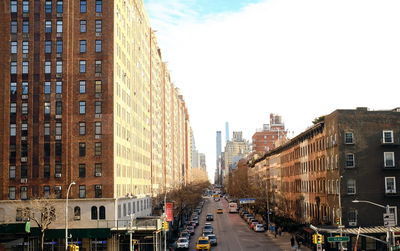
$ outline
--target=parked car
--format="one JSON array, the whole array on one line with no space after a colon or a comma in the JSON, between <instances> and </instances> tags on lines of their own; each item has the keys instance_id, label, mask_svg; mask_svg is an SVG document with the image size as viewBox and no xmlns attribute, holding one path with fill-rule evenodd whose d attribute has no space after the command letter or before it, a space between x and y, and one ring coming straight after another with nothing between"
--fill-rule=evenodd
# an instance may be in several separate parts
<instances>
[{"instance_id":1,"label":"parked car","mask_svg":"<svg viewBox=\"0 0 400 251\"><path fill-rule=\"evenodd\" d=\"M216 246L217 244L217 238L215 234L209 234L208 236L211 246Z\"/></svg>"},{"instance_id":2,"label":"parked car","mask_svg":"<svg viewBox=\"0 0 400 251\"><path fill-rule=\"evenodd\" d=\"M191 234L187 231L182 231L180 234L179 238L187 238L189 240L191 236Z\"/></svg>"},{"instance_id":3,"label":"parked car","mask_svg":"<svg viewBox=\"0 0 400 251\"><path fill-rule=\"evenodd\" d=\"M188 249L189 247L189 240L186 238L179 238L176 243L176 248L179 249Z\"/></svg>"},{"instance_id":4,"label":"parked car","mask_svg":"<svg viewBox=\"0 0 400 251\"><path fill-rule=\"evenodd\" d=\"M253 229L256 224L259 224L258 220L254 219L252 219L249 224L249 228L252 229Z\"/></svg>"},{"instance_id":5,"label":"parked car","mask_svg":"<svg viewBox=\"0 0 400 251\"><path fill-rule=\"evenodd\" d=\"M194 227L192 226L188 226L186 227L186 231L187 231L192 235L194 235L195 231Z\"/></svg>"},{"instance_id":6,"label":"parked car","mask_svg":"<svg viewBox=\"0 0 400 251\"><path fill-rule=\"evenodd\" d=\"M257 224L256 226L255 224L254 231L257 232L264 232L265 230L265 228L263 224Z\"/></svg>"},{"instance_id":7,"label":"parked car","mask_svg":"<svg viewBox=\"0 0 400 251\"><path fill-rule=\"evenodd\" d=\"M196 244L196 250L210 250L211 248L210 242L208 238L209 237L200 236Z\"/></svg>"},{"instance_id":8,"label":"parked car","mask_svg":"<svg viewBox=\"0 0 400 251\"><path fill-rule=\"evenodd\" d=\"M218 208L216 212L218 213L216 214L223 214L223 209L222 208Z\"/></svg>"},{"instance_id":9,"label":"parked car","mask_svg":"<svg viewBox=\"0 0 400 251\"><path fill-rule=\"evenodd\" d=\"M206 219L206 221L213 221L213 214L207 214Z\"/></svg>"}]
</instances>

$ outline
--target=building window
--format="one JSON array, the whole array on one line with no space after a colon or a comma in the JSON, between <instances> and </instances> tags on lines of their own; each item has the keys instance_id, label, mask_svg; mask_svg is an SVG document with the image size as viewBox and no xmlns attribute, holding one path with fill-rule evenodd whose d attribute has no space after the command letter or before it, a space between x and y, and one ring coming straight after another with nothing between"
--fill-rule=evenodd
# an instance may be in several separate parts
<instances>
[{"instance_id":1,"label":"building window","mask_svg":"<svg viewBox=\"0 0 400 251\"><path fill-rule=\"evenodd\" d=\"M22 74L28 74L29 72L29 62L25 61L23 61L22 64Z\"/></svg>"},{"instance_id":2,"label":"building window","mask_svg":"<svg viewBox=\"0 0 400 251\"><path fill-rule=\"evenodd\" d=\"M10 124L10 136L16 136L16 124Z\"/></svg>"},{"instance_id":3,"label":"building window","mask_svg":"<svg viewBox=\"0 0 400 251\"><path fill-rule=\"evenodd\" d=\"M79 84L79 93L82 94L86 93L86 81L80 81Z\"/></svg>"},{"instance_id":4,"label":"building window","mask_svg":"<svg viewBox=\"0 0 400 251\"><path fill-rule=\"evenodd\" d=\"M348 219L349 225L354 226L358 225L357 224L357 210L353 209L350 209L348 213Z\"/></svg>"},{"instance_id":5,"label":"building window","mask_svg":"<svg viewBox=\"0 0 400 251\"><path fill-rule=\"evenodd\" d=\"M62 65L63 67L63 62L61 61L56 61L56 72L57 74L61 74L63 70L61 69L63 69Z\"/></svg>"},{"instance_id":6,"label":"building window","mask_svg":"<svg viewBox=\"0 0 400 251\"><path fill-rule=\"evenodd\" d=\"M9 178L11 179L15 179L16 177L16 166L12 165L13 166L9 166Z\"/></svg>"},{"instance_id":7,"label":"building window","mask_svg":"<svg viewBox=\"0 0 400 251\"><path fill-rule=\"evenodd\" d=\"M102 152L102 143L100 142L95 142L95 156L101 156Z\"/></svg>"},{"instance_id":8,"label":"building window","mask_svg":"<svg viewBox=\"0 0 400 251\"><path fill-rule=\"evenodd\" d=\"M56 12L59 13L63 13L63 1L57 1L56 6Z\"/></svg>"},{"instance_id":9,"label":"building window","mask_svg":"<svg viewBox=\"0 0 400 251\"><path fill-rule=\"evenodd\" d=\"M17 106L15 102L11 102L10 105L10 115L15 115L16 113L17 108L15 107Z\"/></svg>"},{"instance_id":10,"label":"building window","mask_svg":"<svg viewBox=\"0 0 400 251\"><path fill-rule=\"evenodd\" d=\"M45 61L44 73L46 74L50 74L51 72L51 61Z\"/></svg>"},{"instance_id":11,"label":"building window","mask_svg":"<svg viewBox=\"0 0 400 251\"><path fill-rule=\"evenodd\" d=\"M52 31L52 22L50 20L46 20L45 23L45 32L47 33L51 33Z\"/></svg>"},{"instance_id":12,"label":"building window","mask_svg":"<svg viewBox=\"0 0 400 251\"><path fill-rule=\"evenodd\" d=\"M389 130L391 131L387 130L384 130L383 133L383 143L393 143L393 131Z\"/></svg>"},{"instance_id":13,"label":"building window","mask_svg":"<svg viewBox=\"0 0 400 251\"><path fill-rule=\"evenodd\" d=\"M44 114L46 115L50 115L51 108L50 103L51 102L45 102L44 105Z\"/></svg>"},{"instance_id":14,"label":"building window","mask_svg":"<svg viewBox=\"0 0 400 251\"><path fill-rule=\"evenodd\" d=\"M11 0L10 3L10 12L13 13L17 13L18 8L17 5L18 7L17 2L17 0Z\"/></svg>"},{"instance_id":15,"label":"building window","mask_svg":"<svg viewBox=\"0 0 400 251\"><path fill-rule=\"evenodd\" d=\"M28 124L25 122L21 124L21 136L28 136Z\"/></svg>"},{"instance_id":16,"label":"building window","mask_svg":"<svg viewBox=\"0 0 400 251\"><path fill-rule=\"evenodd\" d=\"M23 95L27 95L29 92L29 86L28 82L22 82L22 93Z\"/></svg>"},{"instance_id":17,"label":"building window","mask_svg":"<svg viewBox=\"0 0 400 251\"><path fill-rule=\"evenodd\" d=\"M18 29L17 21L11 21L10 24L10 33L15 34L17 33Z\"/></svg>"},{"instance_id":18,"label":"building window","mask_svg":"<svg viewBox=\"0 0 400 251\"><path fill-rule=\"evenodd\" d=\"M56 43L56 53L58 54L62 54L63 50L63 41L61 40L57 40Z\"/></svg>"},{"instance_id":19,"label":"building window","mask_svg":"<svg viewBox=\"0 0 400 251\"><path fill-rule=\"evenodd\" d=\"M102 11L102 0L96 0L96 7L95 5L96 8L95 9L96 13L101 13Z\"/></svg>"},{"instance_id":20,"label":"building window","mask_svg":"<svg viewBox=\"0 0 400 251\"><path fill-rule=\"evenodd\" d=\"M84 185L80 185L79 188L79 198L85 198L86 196L86 186Z\"/></svg>"},{"instance_id":21,"label":"building window","mask_svg":"<svg viewBox=\"0 0 400 251\"><path fill-rule=\"evenodd\" d=\"M86 177L86 165L84 164L79 164L79 177L82 178Z\"/></svg>"},{"instance_id":22,"label":"building window","mask_svg":"<svg viewBox=\"0 0 400 251\"><path fill-rule=\"evenodd\" d=\"M118 218L121 218L122 216L122 212L121 205L118 205Z\"/></svg>"},{"instance_id":23,"label":"building window","mask_svg":"<svg viewBox=\"0 0 400 251\"><path fill-rule=\"evenodd\" d=\"M345 132L345 144L352 144L354 143L353 134L352 132Z\"/></svg>"},{"instance_id":24,"label":"building window","mask_svg":"<svg viewBox=\"0 0 400 251\"><path fill-rule=\"evenodd\" d=\"M80 122L79 125L79 135L85 135L86 133L86 123L84 122Z\"/></svg>"},{"instance_id":25,"label":"building window","mask_svg":"<svg viewBox=\"0 0 400 251\"><path fill-rule=\"evenodd\" d=\"M17 91L17 83L15 82L11 82L10 85L10 95L15 95Z\"/></svg>"},{"instance_id":26,"label":"building window","mask_svg":"<svg viewBox=\"0 0 400 251\"><path fill-rule=\"evenodd\" d=\"M45 13L52 13L52 1L48 0L46 1L45 2Z\"/></svg>"},{"instance_id":27,"label":"building window","mask_svg":"<svg viewBox=\"0 0 400 251\"><path fill-rule=\"evenodd\" d=\"M86 71L86 61L84 60L80 60L79 65L80 73L85 73Z\"/></svg>"},{"instance_id":28,"label":"building window","mask_svg":"<svg viewBox=\"0 0 400 251\"><path fill-rule=\"evenodd\" d=\"M350 153L348 154L346 154L345 165L347 167L354 167L355 165L354 154Z\"/></svg>"},{"instance_id":29,"label":"building window","mask_svg":"<svg viewBox=\"0 0 400 251\"><path fill-rule=\"evenodd\" d=\"M80 101L79 104L79 113L81 114L85 114L86 112L86 102L84 101Z\"/></svg>"},{"instance_id":30,"label":"building window","mask_svg":"<svg viewBox=\"0 0 400 251\"><path fill-rule=\"evenodd\" d=\"M394 214L395 218L395 223L397 226L397 206L389 206L389 213Z\"/></svg>"},{"instance_id":31,"label":"building window","mask_svg":"<svg viewBox=\"0 0 400 251\"><path fill-rule=\"evenodd\" d=\"M101 135L102 133L102 123L100 122L95 122L95 135Z\"/></svg>"},{"instance_id":32,"label":"building window","mask_svg":"<svg viewBox=\"0 0 400 251\"><path fill-rule=\"evenodd\" d=\"M49 198L50 196L50 186L44 186L43 189L44 198Z\"/></svg>"},{"instance_id":33,"label":"building window","mask_svg":"<svg viewBox=\"0 0 400 251\"><path fill-rule=\"evenodd\" d=\"M24 102L21 104L21 114L23 115L27 115L28 113L28 103Z\"/></svg>"},{"instance_id":34,"label":"building window","mask_svg":"<svg viewBox=\"0 0 400 251\"><path fill-rule=\"evenodd\" d=\"M95 163L95 177L101 177L102 175L102 164L100 163Z\"/></svg>"},{"instance_id":35,"label":"building window","mask_svg":"<svg viewBox=\"0 0 400 251\"><path fill-rule=\"evenodd\" d=\"M396 181L395 177L385 177L385 191L387 194L391 194L396 193Z\"/></svg>"},{"instance_id":36,"label":"building window","mask_svg":"<svg viewBox=\"0 0 400 251\"><path fill-rule=\"evenodd\" d=\"M15 160L16 156L16 146L15 144L11 144L9 147L9 157L11 160Z\"/></svg>"},{"instance_id":37,"label":"building window","mask_svg":"<svg viewBox=\"0 0 400 251\"><path fill-rule=\"evenodd\" d=\"M56 101L56 113L54 114L58 115L62 115L62 101Z\"/></svg>"},{"instance_id":38,"label":"building window","mask_svg":"<svg viewBox=\"0 0 400 251\"><path fill-rule=\"evenodd\" d=\"M384 152L384 166L387 167L395 167L395 161L394 152Z\"/></svg>"},{"instance_id":39,"label":"building window","mask_svg":"<svg viewBox=\"0 0 400 251\"><path fill-rule=\"evenodd\" d=\"M55 177L60 178L62 173L62 165L60 164L55 164Z\"/></svg>"},{"instance_id":40,"label":"building window","mask_svg":"<svg viewBox=\"0 0 400 251\"><path fill-rule=\"evenodd\" d=\"M85 40L80 40L80 53L85 53L87 50L87 41Z\"/></svg>"},{"instance_id":41,"label":"building window","mask_svg":"<svg viewBox=\"0 0 400 251\"><path fill-rule=\"evenodd\" d=\"M26 141L22 141L21 144L21 157L27 157L28 155L28 143L27 145Z\"/></svg>"},{"instance_id":42,"label":"building window","mask_svg":"<svg viewBox=\"0 0 400 251\"><path fill-rule=\"evenodd\" d=\"M44 135L46 136L50 136L50 123L45 123L44 126Z\"/></svg>"},{"instance_id":43,"label":"building window","mask_svg":"<svg viewBox=\"0 0 400 251\"><path fill-rule=\"evenodd\" d=\"M29 1L25 0L22 2L22 12L25 13L29 13Z\"/></svg>"},{"instance_id":44,"label":"building window","mask_svg":"<svg viewBox=\"0 0 400 251\"><path fill-rule=\"evenodd\" d=\"M95 113L97 114L101 114L102 112L102 102L100 101L95 101Z\"/></svg>"},{"instance_id":45,"label":"building window","mask_svg":"<svg viewBox=\"0 0 400 251\"><path fill-rule=\"evenodd\" d=\"M56 84L56 94L62 94L62 85L63 85L62 81L57 81Z\"/></svg>"},{"instance_id":46,"label":"building window","mask_svg":"<svg viewBox=\"0 0 400 251\"><path fill-rule=\"evenodd\" d=\"M102 185L95 185L95 198L102 198Z\"/></svg>"},{"instance_id":47,"label":"building window","mask_svg":"<svg viewBox=\"0 0 400 251\"><path fill-rule=\"evenodd\" d=\"M99 219L101 220L105 220L106 218L106 210L104 206L100 206L99 209Z\"/></svg>"},{"instance_id":48,"label":"building window","mask_svg":"<svg viewBox=\"0 0 400 251\"><path fill-rule=\"evenodd\" d=\"M55 156L60 157L58 156L62 156L62 143L55 143ZM57 165L56 166L57 168Z\"/></svg>"},{"instance_id":49,"label":"building window","mask_svg":"<svg viewBox=\"0 0 400 251\"><path fill-rule=\"evenodd\" d=\"M75 206L77 207L74 207L74 220L80 220L81 214L81 210L79 206Z\"/></svg>"},{"instance_id":50,"label":"building window","mask_svg":"<svg viewBox=\"0 0 400 251\"><path fill-rule=\"evenodd\" d=\"M84 33L85 32L87 31L87 21L85 20L80 20L80 32Z\"/></svg>"},{"instance_id":51,"label":"building window","mask_svg":"<svg viewBox=\"0 0 400 251\"><path fill-rule=\"evenodd\" d=\"M52 41L48 41L50 40L46 41L45 42L45 52L46 54L50 54L52 51Z\"/></svg>"},{"instance_id":52,"label":"building window","mask_svg":"<svg viewBox=\"0 0 400 251\"><path fill-rule=\"evenodd\" d=\"M16 198L16 187L12 186L10 188L9 186L8 198L11 200L15 200Z\"/></svg>"},{"instance_id":53,"label":"building window","mask_svg":"<svg viewBox=\"0 0 400 251\"><path fill-rule=\"evenodd\" d=\"M60 186L56 186L54 187L55 197L58 199L60 199L62 194L62 187Z\"/></svg>"},{"instance_id":54,"label":"building window","mask_svg":"<svg viewBox=\"0 0 400 251\"><path fill-rule=\"evenodd\" d=\"M13 54L17 54L18 48L18 42L16 41L11 41L10 44L10 53Z\"/></svg>"},{"instance_id":55,"label":"building window","mask_svg":"<svg viewBox=\"0 0 400 251\"><path fill-rule=\"evenodd\" d=\"M96 20L95 23L95 32L97 33L101 33L102 31L102 20Z\"/></svg>"},{"instance_id":56,"label":"building window","mask_svg":"<svg viewBox=\"0 0 400 251\"><path fill-rule=\"evenodd\" d=\"M56 32L58 33L62 33L63 31L63 21L59 20L56 22Z\"/></svg>"},{"instance_id":57,"label":"building window","mask_svg":"<svg viewBox=\"0 0 400 251\"><path fill-rule=\"evenodd\" d=\"M87 1L85 0L80 0L80 12L82 13L86 13L87 11Z\"/></svg>"},{"instance_id":58,"label":"building window","mask_svg":"<svg viewBox=\"0 0 400 251\"><path fill-rule=\"evenodd\" d=\"M44 174L43 172L44 178L50 178L50 174L51 176L50 171L50 165L46 164L44 166Z\"/></svg>"},{"instance_id":59,"label":"building window","mask_svg":"<svg viewBox=\"0 0 400 251\"><path fill-rule=\"evenodd\" d=\"M79 156L82 157L86 155L86 143L80 142L79 145Z\"/></svg>"},{"instance_id":60,"label":"building window","mask_svg":"<svg viewBox=\"0 0 400 251\"><path fill-rule=\"evenodd\" d=\"M13 62L15 61L11 62L10 63L10 74L17 74L17 62Z\"/></svg>"},{"instance_id":61,"label":"building window","mask_svg":"<svg viewBox=\"0 0 400 251\"><path fill-rule=\"evenodd\" d=\"M29 33L29 21L23 21L22 24L22 33Z\"/></svg>"},{"instance_id":62,"label":"building window","mask_svg":"<svg viewBox=\"0 0 400 251\"><path fill-rule=\"evenodd\" d=\"M20 187L20 192L21 200L25 200L28 199L28 188L27 186L24 186Z\"/></svg>"},{"instance_id":63,"label":"building window","mask_svg":"<svg viewBox=\"0 0 400 251\"><path fill-rule=\"evenodd\" d=\"M95 83L95 92L96 94L100 94L102 91L102 81L100 80L96 80Z\"/></svg>"},{"instance_id":64,"label":"building window","mask_svg":"<svg viewBox=\"0 0 400 251\"><path fill-rule=\"evenodd\" d=\"M102 52L102 40L96 40L95 43L95 52Z\"/></svg>"},{"instance_id":65,"label":"building window","mask_svg":"<svg viewBox=\"0 0 400 251\"><path fill-rule=\"evenodd\" d=\"M97 60L96 62L95 60L95 73L101 73L102 71L102 62L101 60Z\"/></svg>"},{"instance_id":66,"label":"building window","mask_svg":"<svg viewBox=\"0 0 400 251\"><path fill-rule=\"evenodd\" d=\"M45 157L50 157L50 149L51 151L50 147L50 143L45 143L44 146L44 153Z\"/></svg>"},{"instance_id":67,"label":"building window","mask_svg":"<svg viewBox=\"0 0 400 251\"><path fill-rule=\"evenodd\" d=\"M93 220L97 220L98 218L98 213L97 208L96 206L92 206L91 209L91 219Z\"/></svg>"},{"instance_id":68,"label":"building window","mask_svg":"<svg viewBox=\"0 0 400 251\"><path fill-rule=\"evenodd\" d=\"M22 44L22 53L24 54L28 54L29 52L29 42L27 41L23 41Z\"/></svg>"},{"instance_id":69,"label":"building window","mask_svg":"<svg viewBox=\"0 0 400 251\"><path fill-rule=\"evenodd\" d=\"M356 192L356 180L354 179L348 179L347 182L347 194L355 194Z\"/></svg>"},{"instance_id":70,"label":"building window","mask_svg":"<svg viewBox=\"0 0 400 251\"><path fill-rule=\"evenodd\" d=\"M62 124L61 122L57 122L55 125L55 135L57 136L61 136L62 134Z\"/></svg>"}]
</instances>

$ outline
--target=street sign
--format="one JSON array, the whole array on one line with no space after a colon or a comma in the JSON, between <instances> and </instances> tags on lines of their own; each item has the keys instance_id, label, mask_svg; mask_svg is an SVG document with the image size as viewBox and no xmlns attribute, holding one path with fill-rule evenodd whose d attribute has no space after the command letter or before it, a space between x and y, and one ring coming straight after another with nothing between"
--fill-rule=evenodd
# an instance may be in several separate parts
<instances>
[{"instance_id":1,"label":"street sign","mask_svg":"<svg viewBox=\"0 0 400 251\"><path fill-rule=\"evenodd\" d=\"M391 248L393 249L391 250L400 250L400 246L395 246Z\"/></svg>"},{"instance_id":2,"label":"street sign","mask_svg":"<svg viewBox=\"0 0 400 251\"><path fill-rule=\"evenodd\" d=\"M241 198L243 199L239 199L240 204L250 204L255 203L255 200L257 199L251 198Z\"/></svg>"},{"instance_id":3,"label":"street sign","mask_svg":"<svg viewBox=\"0 0 400 251\"><path fill-rule=\"evenodd\" d=\"M350 240L349 236L338 236L334 237L330 237L326 238L328 239L328 242L349 242Z\"/></svg>"},{"instance_id":4,"label":"street sign","mask_svg":"<svg viewBox=\"0 0 400 251\"><path fill-rule=\"evenodd\" d=\"M396 222L394 213L385 213L383 214L384 226L388 227L391 227L396 226Z\"/></svg>"}]
</instances>

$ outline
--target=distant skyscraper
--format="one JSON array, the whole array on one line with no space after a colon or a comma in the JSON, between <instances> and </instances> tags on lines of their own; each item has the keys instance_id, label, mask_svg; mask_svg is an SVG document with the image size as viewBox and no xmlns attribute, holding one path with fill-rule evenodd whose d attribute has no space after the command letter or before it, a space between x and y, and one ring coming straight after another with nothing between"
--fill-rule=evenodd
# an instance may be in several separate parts
<instances>
[{"instance_id":1,"label":"distant skyscraper","mask_svg":"<svg viewBox=\"0 0 400 251\"><path fill-rule=\"evenodd\" d=\"M229 122L226 122L225 125L226 141L226 143L230 140L229 131Z\"/></svg>"},{"instance_id":2,"label":"distant skyscraper","mask_svg":"<svg viewBox=\"0 0 400 251\"><path fill-rule=\"evenodd\" d=\"M220 168L221 168L220 162L221 158L222 147L221 136L221 131L217 131L216 134L216 172L215 183L219 183L219 177L221 172Z\"/></svg>"}]
</instances>

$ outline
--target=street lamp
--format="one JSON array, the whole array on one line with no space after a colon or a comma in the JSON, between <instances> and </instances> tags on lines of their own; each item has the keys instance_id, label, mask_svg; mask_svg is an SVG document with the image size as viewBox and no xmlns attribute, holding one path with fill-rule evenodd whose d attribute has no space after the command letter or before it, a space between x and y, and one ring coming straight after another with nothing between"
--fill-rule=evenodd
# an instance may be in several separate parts
<instances>
[{"instance_id":1,"label":"street lamp","mask_svg":"<svg viewBox=\"0 0 400 251\"><path fill-rule=\"evenodd\" d=\"M356 200L358 199L351 201L354 203L365 203L369 204L382 208L386 209L386 214L390 214L390 206L388 205L385 206L380 204L365 200ZM388 250L391 250L392 245L391 242L390 234L391 230L390 224L388 224L387 227L387 234L386 239L388 247Z\"/></svg>"},{"instance_id":2,"label":"street lamp","mask_svg":"<svg viewBox=\"0 0 400 251\"><path fill-rule=\"evenodd\" d=\"M67 191L66 198L65 215L65 250L67 251L68 247L68 198L69 192L71 188L71 186L76 184L73 180L69 185Z\"/></svg>"}]
</instances>

